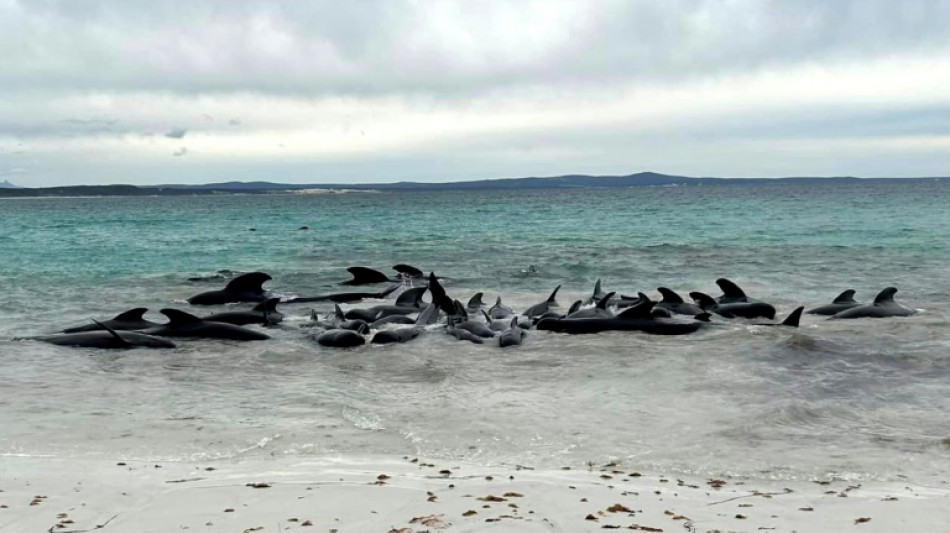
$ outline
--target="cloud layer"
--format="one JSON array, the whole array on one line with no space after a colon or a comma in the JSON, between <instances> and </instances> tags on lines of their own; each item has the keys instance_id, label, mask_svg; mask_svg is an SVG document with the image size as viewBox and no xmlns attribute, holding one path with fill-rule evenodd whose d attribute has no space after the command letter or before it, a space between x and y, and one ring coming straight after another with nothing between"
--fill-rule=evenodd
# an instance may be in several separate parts
<instances>
[{"instance_id":1,"label":"cloud layer","mask_svg":"<svg viewBox=\"0 0 950 533\"><path fill-rule=\"evenodd\" d=\"M222 1L184 2L0 0L0 176L12 174L20 185L108 182L159 183L243 179L322 181L444 180L576 172L630 172L646 169L701 175L751 176L799 174L948 175L950 101L950 34L942 26L950 17L948 1L610 1L443 2L439 1L287 2Z\"/></svg>"}]
</instances>

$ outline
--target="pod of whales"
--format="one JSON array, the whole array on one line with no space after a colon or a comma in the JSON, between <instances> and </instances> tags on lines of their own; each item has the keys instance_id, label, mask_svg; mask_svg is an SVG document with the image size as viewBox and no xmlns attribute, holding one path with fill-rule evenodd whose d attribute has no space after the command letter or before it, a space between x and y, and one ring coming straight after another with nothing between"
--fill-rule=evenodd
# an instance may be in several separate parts
<instances>
[{"instance_id":1,"label":"pod of whales","mask_svg":"<svg viewBox=\"0 0 950 533\"><path fill-rule=\"evenodd\" d=\"M726 325L723 319L710 320L710 313L723 318L766 319L770 322L747 322L748 326L798 327L805 307L798 307L780 322L775 322L776 309L771 304L750 298L740 286L724 277L715 281L723 293L715 298L700 292L689 293L696 303L688 303L669 287L656 288L662 299L658 302L641 292L634 298L603 291L600 279L588 300L576 300L566 313L560 310L556 298L562 286L556 286L546 299L519 312L502 303L502 295L495 296L495 304L485 310L484 293L478 291L464 304L448 294L439 277L402 264L393 267L405 283L393 284L378 292L327 293L321 296L288 299L281 303L334 302L334 313L324 320L313 310L306 325L314 342L325 347L350 348L367 344L407 343L429 332L440 331L459 340L480 344L497 337L497 347L520 346L534 324L538 330L572 334L593 334L609 331L633 331L656 335L682 335L697 332L709 325ZM24 337L63 346L117 349L140 347L172 348L176 345L163 337L205 338L235 340L266 340L270 336L242 325L276 326L285 316L277 308L280 298L268 298L261 285L272 277L264 272L253 272L233 278L224 289L197 294L188 301L196 305L216 305L247 302L257 303L252 309L227 309L201 317L176 309L161 309L169 322L162 324L145 320L146 308L129 309L108 320L66 328L61 334ZM854 300L854 289L843 291L832 303L810 309L808 314L829 316L834 319L899 317L910 316L917 312L893 301L897 288L889 287L880 292L872 303L862 305ZM393 279L366 267L349 267L354 280L392 283ZM343 310L338 303L354 303L367 298L383 300L407 285L392 302ZM407 280L419 281L415 288Z\"/></svg>"}]
</instances>

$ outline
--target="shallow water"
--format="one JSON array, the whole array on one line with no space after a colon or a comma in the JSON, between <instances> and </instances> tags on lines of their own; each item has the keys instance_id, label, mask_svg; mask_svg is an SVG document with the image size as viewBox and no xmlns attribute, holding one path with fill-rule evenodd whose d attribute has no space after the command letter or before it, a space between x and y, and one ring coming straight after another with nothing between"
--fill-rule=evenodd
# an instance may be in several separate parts
<instances>
[{"instance_id":1,"label":"shallow water","mask_svg":"<svg viewBox=\"0 0 950 533\"><path fill-rule=\"evenodd\" d=\"M805 478L830 471L860 479L949 473L950 359L948 261L950 257L950 183L880 184L866 183L819 186L782 185L604 190L440 192L149 198L28 199L0 201L0 454L195 459L335 453L394 454L555 467L616 458L642 467L699 473L733 472L780 478ZM401 261L447 276L448 293L463 300L480 290L521 310L545 297L556 284L563 284L561 304L588 296L595 280L603 277L605 290L654 293L657 286L719 294L713 281L722 275L735 280L752 296L774 303L782 316L798 305L822 305L850 286L864 302L888 284L899 287L898 300L923 312L907 319L832 321L806 315L798 331L729 323L676 339L624 333L574 337L533 331L523 347L508 350L459 342L436 331L407 345L340 351L318 347L299 330L311 306L283 305L288 317L269 342L181 341L179 350L106 352L58 347L11 338L42 333L143 305L154 311L169 305L188 309L184 298L217 285L185 281L221 269L269 271L275 279L266 286L283 297L337 291L346 266L358 264L384 269ZM529 264L538 267L538 275L523 276Z\"/></svg>"}]
</instances>

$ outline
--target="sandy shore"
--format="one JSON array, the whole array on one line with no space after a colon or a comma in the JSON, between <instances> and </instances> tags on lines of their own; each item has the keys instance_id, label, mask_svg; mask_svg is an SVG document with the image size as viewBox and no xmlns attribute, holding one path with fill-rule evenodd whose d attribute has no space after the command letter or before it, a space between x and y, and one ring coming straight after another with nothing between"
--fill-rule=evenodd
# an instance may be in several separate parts
<instances>
[{"instance_id":1,"label":"sandy shore","mask_svg":"<svg viewBox=\"0 0 950 533\"><path fill-rule=\"evenodd\" d=\"M639 472L623 465L607 464L580 469L542 470L464 465L413 458L284 459L201 464L20 457L2 457L0 463L0 532L160 532L183 531L274 532L281 531L415 533L426 531L555 531L572 532L618 529L645 531L800 532L931 532L950 531L950 485L926 486L896 482L853 483L837 480L785 482L734 479L686 479Z\"/></svg>"}]
</instances>

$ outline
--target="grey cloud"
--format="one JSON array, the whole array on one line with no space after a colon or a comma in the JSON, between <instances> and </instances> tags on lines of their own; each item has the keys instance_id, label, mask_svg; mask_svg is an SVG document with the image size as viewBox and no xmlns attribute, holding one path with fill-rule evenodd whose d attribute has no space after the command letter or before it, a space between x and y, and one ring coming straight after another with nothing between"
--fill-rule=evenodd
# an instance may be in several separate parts
<instances>
[{"instance_id":1,"label":"grey cloud","mask_svg":"<svg viewBox=\"0 0 950 533\"><path fill-rule=\"evenodd\" d=\"M188 130L184 128L173 128L164 134L165 137L173 139L181 139L185 137Z\"/></svg>"},{"instance_id":2,"label":"grey cloud","mask_svg":"<svg viewBox=\"0 0 950 533\"><path fill-rule=\"evenodd\" d=\"M181 147L177 149L172 153L172 156L177 157L181 157L187 155L188 151L186 147Z\"/></svg>"},{"instance_id":3,"label":"grey cloud","mask_svg":"<svg viewBox=\"0 0 950 533\"><path fill-rule=\"evenodd\" d=\"M689 79L816 62L857 60L909 53L939 53L950 47L950 33L943 28L950 15L950 2L927 0L839 0L743 0L727 3L716 0L557 2L402 3L377 0L344 3L328 0L302 3L247 0L193 2L188 4L118 0L83 3L42 0L0 7L0 53L5 59L0 86L89 90L170 91L184 93L257 92L319 96L331 94L423 94L450 96L521 86L595 84L619 80L638 81Z\"/></svg>"},{"instance_id":4,"label":"grey cloud","mask_svg":"<svg viewBox=\"0 0 950 533\"><path fill-rule=\"evenodd\" d=\"M242 121L238 118L233 118L228 121L229 126L238 126L242 125Z\"/></svg>"}]
</instances>

